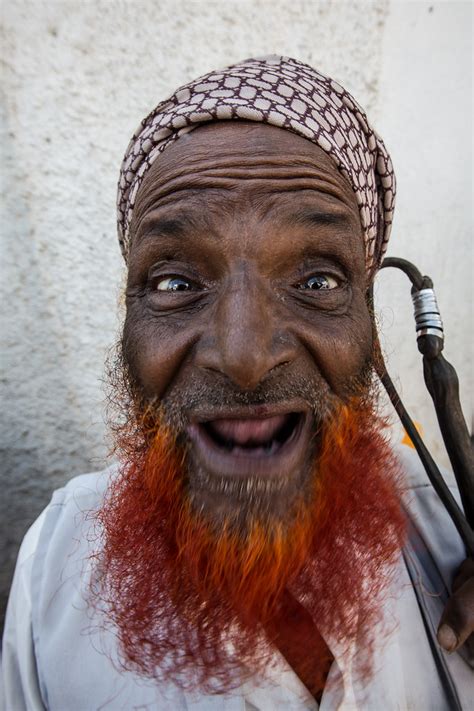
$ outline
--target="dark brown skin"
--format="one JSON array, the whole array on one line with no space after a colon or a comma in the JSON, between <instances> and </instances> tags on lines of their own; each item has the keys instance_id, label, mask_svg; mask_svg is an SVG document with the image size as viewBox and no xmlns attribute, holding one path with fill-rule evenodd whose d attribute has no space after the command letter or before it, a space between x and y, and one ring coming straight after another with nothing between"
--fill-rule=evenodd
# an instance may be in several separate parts
<instances>
[{"instance_id":1,"label":"dark brown skin","mask_svg":"<svg viewBox=\"0 0 474 711\"><path fill-rule=\"evenodd\" d=\"M372 353L372 324L366 300L367 284L359 213L353 191L327 155L311 142L278 128L247 122L222 122L198 128L169 147L153 165L139 191L133 219L127 291L127 315L124 334L126 355L147 397L167 398L174 392L209 380L219 387L250 393L268 382L296 377L314 381L327 399L345 400ZM460 645L473 629L473 580L472 576L452 597L444 621L458 631ZM204 419L222 419L227 427L256 427L260 419L280 414L260 408L220 411L215 407L204 414L196 407L189 412L190 431ZM307 454L315 425L305 413L305 424L289 461L289 479L298 486L300 471L307 466ZM213 477L217 466L213 453L192 436L191 464ZM201 506L210 512L238 505L231 497L225 500L210 492L201 494ZM229 476L249 476L258 463L229 457ZM278 645L292 665L291 624L284 631L283 620ZM270 475L281 476L278 456L265 459ZM291 496L287 488L274 505L283 512ZM305 409L298 403L288 402L287 412ZM307 287L315 281L327 287L315 291ZM183 291L168 290L178 285Z\"/></svg>"}]
</instances>

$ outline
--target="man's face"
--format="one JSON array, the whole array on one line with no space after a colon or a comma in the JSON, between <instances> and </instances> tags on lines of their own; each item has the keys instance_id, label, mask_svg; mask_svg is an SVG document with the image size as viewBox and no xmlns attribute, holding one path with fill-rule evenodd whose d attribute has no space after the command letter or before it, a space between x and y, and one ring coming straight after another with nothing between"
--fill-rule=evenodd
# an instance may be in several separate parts
<instances>
[{"instance_id":1,"label":"man's face","mask_svg":"<svg viewBox=\"0 0 474 711\"><path fill-rule=\"evenodd\" d=\"M188 445L188 487L194 506L214 520L229 516L241 519L251 508L270 512L282 520L313 471L319 443L320 421L336 407L356 393L367 372L372 350L372 327L366 300L367 281L358 207L351 188L327 155L310 141L272 126L242 122L223 122L205 126L179 139L156 160L140 189L133 217L123 351L134 383L147 401L162 401L170 422Z\"/></svg>"}]
</instances>

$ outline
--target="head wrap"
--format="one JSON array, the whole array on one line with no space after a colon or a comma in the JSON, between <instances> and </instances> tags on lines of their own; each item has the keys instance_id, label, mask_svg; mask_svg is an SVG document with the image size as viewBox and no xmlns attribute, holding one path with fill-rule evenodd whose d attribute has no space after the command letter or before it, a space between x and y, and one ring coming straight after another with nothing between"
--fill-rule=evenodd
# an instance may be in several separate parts
<instances>
[{"instance_id":1,"label":"head wrap","mask_svg":"<svg viewBox=\"0 0 474 711\"><path fill-rule=\"evenodd\" d=\"M329 155L352 187L358 203L365 247L367 268L370 274L380 265L390 234L395 198L395 178L391 161L383 142L369 125L365 112L342 86L309 66L287 57L271 56L257 59L249 59L220 71L214 71L178 89L174 95L160 104L143 120L129 143L121 168L118 190L118 232L122 253L127 261L130 238L130 224L137 193L147 171L162 151L174 141L203 123L218 120L248 120L266 123L289 130L315 143Z\"/></svg>"}]
</instances>

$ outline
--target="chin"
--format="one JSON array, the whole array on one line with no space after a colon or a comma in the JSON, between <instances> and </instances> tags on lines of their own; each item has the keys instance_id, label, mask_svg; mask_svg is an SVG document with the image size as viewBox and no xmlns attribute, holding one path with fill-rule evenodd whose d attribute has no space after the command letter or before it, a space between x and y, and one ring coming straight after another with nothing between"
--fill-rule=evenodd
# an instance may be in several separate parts
<instances>
[{"instance_id":1,"label":"chin","mask_svg":"<svg viewBox=\"0 0 474 711\"><path fill-rule=\"evenodd\" d=\"M195 463L189 465L187 491L192 509L196 515L204 517L217 530L224 523L236 528L240 533L246 534L255 522L259 522L270 533L272 526L281 525L290 528L294 518L294 511L299 501L310 499L313 468L312 462L307 461L297 470L289 471L286 475L275 478L264 476L260 473L250 474L245 477L233 478L223 475L219 476L204 469Z\"/></svg>"}]
</instances>

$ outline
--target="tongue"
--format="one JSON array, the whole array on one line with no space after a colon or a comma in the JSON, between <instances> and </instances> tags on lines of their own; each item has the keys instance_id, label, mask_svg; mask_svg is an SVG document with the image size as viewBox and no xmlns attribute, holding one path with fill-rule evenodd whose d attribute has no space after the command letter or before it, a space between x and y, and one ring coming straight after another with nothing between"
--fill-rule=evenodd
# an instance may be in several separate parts
<instances>
[{"instance_id":1,"label":"tongue","mask_svg":"<svg viewBox=\"0 0 474 711\"><path fill-rule=\"evenodd\" d=\"M271 440L281 428L287 419L287 415L279 415L263 419L219 419L208 423L214 432L220 437L225 440L230 440L239 445L246 445L250 443L257 445L263 444Z\"/></svg>"}]
</instances>

